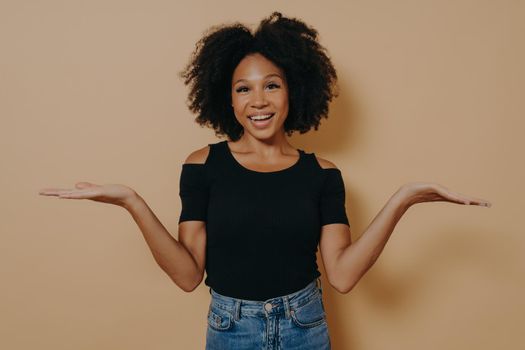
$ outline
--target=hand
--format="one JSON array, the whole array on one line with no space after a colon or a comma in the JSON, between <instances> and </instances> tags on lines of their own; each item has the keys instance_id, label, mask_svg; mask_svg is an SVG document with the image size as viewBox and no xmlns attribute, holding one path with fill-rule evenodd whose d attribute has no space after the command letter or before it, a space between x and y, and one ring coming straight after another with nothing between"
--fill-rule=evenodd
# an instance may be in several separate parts
<instances>
[{"instance_id":1,"label":"hand","mask_svg":"<svg viewBox=\"0 0 525 350\"><path fill-rule=\"evenodd\" d=\"M56 196L60 198L79 199L89 199L95 201L118 205L123 207L137 195L134 190L126 186L118 184L97 185L87 182L77 182L74 189L45 188L39 191L39 195Z\"/></svg>"},{"instance_id":2,"label":"hand","mask_svg":"<svg viewBox=\"0 0 525 350\"><path fill-rule=\"evenodd\" d=\"M489 201L464 195L454 192L443 186L435 183L415 182L404 184L400 190L406 194L410 205L418 203L437 201L445 201L459 204L470 205L475 205L491 207L491 203Z\"/></svg>"}]
</instances>

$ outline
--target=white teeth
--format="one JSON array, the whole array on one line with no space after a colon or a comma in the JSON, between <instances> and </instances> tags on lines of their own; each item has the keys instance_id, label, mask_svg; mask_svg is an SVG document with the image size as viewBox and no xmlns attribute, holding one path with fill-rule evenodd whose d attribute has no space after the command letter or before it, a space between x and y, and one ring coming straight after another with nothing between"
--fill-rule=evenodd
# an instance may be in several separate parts
<instances>
[{"instance_id":1,"label":"white teeth","mask_svg":"<svg viewBox=\"0 0 525 350\"><path fill-rule=\"evenodd\" d=\"M271 114L267 114L269 115L264 115L250 116L249 118L253 120L260 120L267 119L273 115Z\"/></svg>"}]
</instances>

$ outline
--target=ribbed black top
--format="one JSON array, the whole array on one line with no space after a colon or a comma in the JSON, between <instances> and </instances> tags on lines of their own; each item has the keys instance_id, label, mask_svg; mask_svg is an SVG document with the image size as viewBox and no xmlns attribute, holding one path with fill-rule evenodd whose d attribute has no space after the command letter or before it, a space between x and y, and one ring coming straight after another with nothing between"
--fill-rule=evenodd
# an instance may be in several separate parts
<instances>
[{"instance_id":1,"label":"ribbed black top","mask_svg":"<svg viewBox=\"0 0 525 350\"><path fill-rule=\"evenodd\" d=\"M307 153L299 149L300 157L294 165L281 170L270 172L258 172L244 167L233 156L226 140L213 144L209 144L210 152L204 164L183 164L180 179L180 195L182 206L179 222L197 220L206 222L206 275L205 284L220 294L242 299L263 301L275 297L292 293L301 289L320 275L316 261L316 253L322 225L334 223L349 224L345 209L345 189L340 169L333 168L322 169L313 153Z\"/></svg>"}]
</instances>

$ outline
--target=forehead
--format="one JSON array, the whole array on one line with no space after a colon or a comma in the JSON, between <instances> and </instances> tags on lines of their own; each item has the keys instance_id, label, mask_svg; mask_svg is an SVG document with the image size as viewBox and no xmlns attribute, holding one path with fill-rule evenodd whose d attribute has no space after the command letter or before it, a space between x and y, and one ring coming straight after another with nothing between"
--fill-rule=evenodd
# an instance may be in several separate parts
<instances>
[{"instance_id":1,"label":"forehead","mask_svg":"<svg viewBox=\"0 0 525 350\"><path fill-rule=\"evenodd\" d=\"M233 83L240 79L251 80L264 79L267 75L272 74L276 74L283 78L284 78L284 72L277 66L271 61L259 53L256 53L245 56L240 62L235 69L233 73Z\"/></svg>"}]
</instances>

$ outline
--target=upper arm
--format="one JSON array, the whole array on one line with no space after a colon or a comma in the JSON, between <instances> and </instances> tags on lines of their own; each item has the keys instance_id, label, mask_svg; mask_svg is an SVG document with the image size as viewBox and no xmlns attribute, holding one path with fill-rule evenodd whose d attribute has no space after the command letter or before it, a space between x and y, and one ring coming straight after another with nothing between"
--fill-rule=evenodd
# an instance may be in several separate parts
<instances>
[{"instance_id":1,"label":"upper arm","mask_svg":"<svg viewBox=\"0 0 525 350\"><path fill-rule=\"evenodd\" d=\"M330 223L322 226L320 236L319 248L328 279L331 284L335 281L336 269L336 263L339 256L347 246L352 245L350 227L344 223ZM316 158L320 166L324 169L338 169L336 165L332 162L316 156Z\"/></svg>"},{"instance_id":2,"label":"upper arm","mask_svg":"<svg viewBox=\"0 0 525 350\"><path fill-rule=\"evenodd\" d=\"M348 225L341 223L335 223L322 226L319 247L323 263L329 281L333 286L336 279L337 260L345 248L352 244L350 228Z\"/></svg>"},{"instance_id":3,"label":"upper arm","mask_svg":"<svg viewBox=\"0 0 525 350\"><path fill-rule=\"evenodd\" d=\"M204 275L205 267L206 234L206 227L204 221L199 221L193 220L191 221L184 221L179 224L178 229L178 234L179 242L186 248L193 258L193 259L199 270L201 277Z\"/></svg>"},{"instance_id":4,"label":"upper arm","mask_svg":"<svg viewBox=\"0 0 525 350\"><path fill-rule=\"evenodd\" d=\"M194 151L188 155L184 163L200 164L204 164L209 154L210 146L206 146L204 147Z\"/></svg>"},{"instance_id":5,"label":"upper arm","mask_svg":"<svg viewBox=\"0 0 525 350\"><path fill-rule=\"evenodd\" d=\"M337 168L335 164L325 159L321 158L317 156L316 157L316 158L320 166L324 169L333 168Z\"/></svg>"},{"instance_id":6,"label":"upper arm","mask_svg":"<svg viewBox=\"0 0 525 350\"><path fill-rule=\"evenodd\" d=\"M179 222L178 233L178 238L180 243L189 251L198 267L202 277L205 269L206 230L206 222L199 220L191 220L187 221ZM187 157L184 163L187 164L204 164L209 154L209 145L192 152Z\"/></svg>"}]
</instances>

